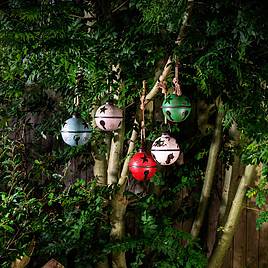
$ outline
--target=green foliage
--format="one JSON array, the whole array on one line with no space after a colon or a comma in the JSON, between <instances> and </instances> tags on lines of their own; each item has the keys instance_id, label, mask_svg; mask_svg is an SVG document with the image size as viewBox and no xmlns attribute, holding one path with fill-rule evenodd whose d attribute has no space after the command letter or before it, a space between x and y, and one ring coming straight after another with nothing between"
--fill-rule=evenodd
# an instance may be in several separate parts
<instances>
[{"instance_id":1,"label":"green foliage","mask_svg":"<svg viewBox=\"0 0 268 268\"><path fill-rule=\"evenodd\" d=\"M191 235L171 225L171 221L167 219L165 222L157 224L154 216L150 215L148 211L146 211L141 215L139 229L140 227L140 235L133 238L127 238L121 242L108 246L108 251L129 251L131 262L130 267L179 267L197 267L201 268L206 266L206 259L197 243L191 240Z\"/></svg>"},{"instance_id":2,"label":"green foliage","mask_svg":"<svg viewBox=\"0 0 268 268\"><path fill-rule=\"evenodd\" d=\"M178 227L178 223L191 217L195 208L193 204L198 196L191 192L193 187L197 185L197 181L202 175L198 159L196 162L185 164L185 166L181 166L177 173L170 167L159 172L156 179L154 176L153 182L146 186L150 191L134 203L134 206L130 205L127 214L127 224L135 225L135 229L127 228L128 235L126 241L113 246L113 250L127 250L131 257L131 267L205 267L206 261L201 249L196 241L192 241L190 234L182 230ZM181 193L183 189L187 189L189 194L182 198ZM153 187L154 182L159 188ZM187 173L187 177L182 175ZM134 237L132 232L135 233Z\"/></svg>"},{"instance_id":3,"label":"green foliage","mask_svg":"<svg viewBox=\"0 0 268 268\"><path fill-rule=\"evenodd\" d=\"M53 221L51 221L52 215L50 215L49 226L45 226L49 231L43 232L41 235L40 242L42 246L40 249L40 254L51 254L51 256L60 256L57 258L62 259L71 252L75 252L73 261L76 263L76 267L82 267L88 263L95 263L102 258L102 251L107 241L110 229L109 225L107 223L107 199L109 190L105 188L100 188L96 186L94 182L86 185L84 180L80 180L72 185L62 193L57 193L51 192L48 196L47 205L52 208L59 206L61 206L63 211L58 216L58 211L55 215Z\"/></svg>"},{"instance_id":4,"label":"green foliage","mask_svg":"<svg viewBox=\"0 0 268 268\"><path fill-rule=\"evenodd\" d=\"M268 213L267 211L263 211L259 213L259 217L257 218L256 223L257 230L261 229L262 225L263 224L267 222L268 222Z\"/></svg>"},{"instance_id":5,"label":"green foliage","mask_svg":"<svg viewBox=\"0 0 268 268\"><path fill-rule=\"evenodd\" d=\"M230 1L213 1L195 2L193 16L187 26L188 36L179 48L175 44L186 6L186 1L165 0L157 1L134 0L125 2L115 1L107 2L85 1L84 5L67 1L31 1L13 0L3 4L0 13L0 126L1 130L0 163L1 180L0 185L0 261L3 268L16 257L26 254L33 237L37 242L35 255L57 258L68 266L70 257L75 261L75 267L85 267L87 263L96 264L105 254L115 251L126 250L132 267L204 267L206 262L199 245L176 226L177 221L192 217L197 205L198 193L204 174L211 135L204 136L198 131L196 105L198 98L214 104L219 96L224 102L226 113L224 124L226 137L231 124L235 121L241 134L240 148L222 147L221 160L230 165L235 150L241 152L244 163L263 164L262 176L256 189L250 189L248 197L256 197L257 206L264 207L267 194L267 111L267 21L263 12L264 4L256 1L245 1L241 3ZM107 202L115 191L107 187L99 188L91 177L91 184L75 176L70 179L77 182L69 186L65 172L70 161L79 157L93 166L89 143L85 147L71 148L64 146L58 138L61 124L74 112L79 112L84 120L91 122L94 108L115 95L119 98L115 102L125 110L127 140L132 130L134 117L139 101L143 79L147 80L149 88L153 86L169 54L181 60L180 77L184 94L190 96L193 106L193 111L188 121L179 125L165 126L157 120L147 127L149 145L166 128L177 137L185 157L183 166L160 169L152 184L142 186L149 190L146 195L137 201L128 208L126 221L134 211L137 231L130 228L124 241L109 243L110 226L108 221L110 209ZM106 134L93 130L92 147L97 148L102 156L108 151L103 141ZM262 212L257 222L259 226L267 220L267 212ZM73 99L78 92L80 100L80 107L74 107ZM77 73L81 69L83 74L82 83L77 86ZM186 189L189 194L180 202L181 192ZM121 67L118 71L113 70L112 65ZM90 18L83 18L85 9ZM171 87L171 76L167 83ZM209 119L214 123L213 114Z\"/></svg>"},{"instance_id":6,"label":"green foliage","mask_svg":"<svg viewBox=\"0 0 268 268\"><path fill-rule=\"evenodd\" d=\"M70 252L75 252L73 259L77 266L82 268L85 263L96 263L102 256L102 251L109 234L110 228L107 222L107 213L109 210L107 204L107 199L111 191L107 188L97 186L95 182L88 184L83 180L78 180L73 184L67 187L56 177L40 189L37 184L31 185L28 181L31 175L28 176L21 171L21 163L17 159L19 147L9 146L5 143L5 150L1 153L1 157L7 157L3 154L9 154L9 160L1 161L2 183L6 180L9 182L4 186L2 184L0 193L1 199L0 212L1 216L0 225L0 260L3 267L7 267L10 261L20 256L27 254L29 245L32 240L36 241L35 254L40 254L46 256L46 259L57 256L64 264ZM41 165L40 161L36 160L34 164Z\"/></svg>"},{"instance_id":7,"label":"green foliage","mask_svg":"<svg viewBox=\"0 0 268 268\"><path fill-rule=\"evenodd\" d=\"M266 161L265 164L262 164L260 178L257 186L254 188L249 189L247 193L247 197L250 198L255 197L256 206L257 205L263 211L260 211L259 216L256 221L257 225L256 224L257 229L261 229L262 224L268 221L268 215L267 211L263 210L265 207L267 203L268 189L267 190L268 178L268 170L267 159L265 156Z\"/></svg>"},{"instance_id":8,"label":"green foliage","mask_svg":"<svg viewBox=\"0 0 268 268\"><path fill-rule=\"evenodd\" d=\"M63 263L67 263L70 253L77 267L84 267L85 263L95 263L103 257L103 249L109 238L110 226L107 221L109 209L107 200L112 190L106 187L98 187L95 181L88 183L83 179L77 179L75 183L68 186L62 175L57 173L56 160L50 157L35 160L31 166L27 166L25 155L27 149L22 141L18 140L14 141L10 137L12 128L2 132L0 158L0 170L1 174L0 193L0 259L1 267L9 267L13 259L29 254L29 246L33 240L35 244L35 255L45 256L44 261L56 256ZM46 184L42 183L43 178L46 178Z\"/></svg>"},{"instance_id":9,"label":"green foliage","mask_svg":"<svg viewBox=\"0 0 268 268\"><path fill-rule=\"evenodd\" d=\"M144 27L148 30L153 33L155 32L159 33L163 32L174 33L176 34L183 17L183 13L185 9L186 5L186 1L182 0L178 1L174 0L169 1L165 0L157 1L153 0L149 1L139 0L132 0L130 5L136 6L138 10L142 12L142 18L144 23Z\"/></svg>"}]
</instances>

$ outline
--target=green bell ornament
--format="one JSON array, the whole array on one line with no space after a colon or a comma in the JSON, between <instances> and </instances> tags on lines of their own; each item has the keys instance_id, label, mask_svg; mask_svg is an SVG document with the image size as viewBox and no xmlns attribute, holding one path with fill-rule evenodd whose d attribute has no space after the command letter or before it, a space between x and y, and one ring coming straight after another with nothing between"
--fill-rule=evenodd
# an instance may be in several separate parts
<instances>
[{"instance_id":1,"label":"green bell ornament","mask_svg":"<svg viewBox=\"0 0 268 268\"><path fill-rule=\"evenodd\" d=\"M169 94L164 100L162 104L162 110L165 116L169 121L174 122L181 122L185 120L189 115L191 111L191 105L190 101L188 97L183 95L178 95L175 93L171 94Z\"/></svg>"},{"instance_id":2,"label":"green bell ornament","mask_svg":"<svg viewBox=\"0 0 268 268\"><path fill-rule=\"evenodd\" d=\"M163 91L161 91L165 94L165 98L163 102L161 107L164 115L166 119L172 122L181 122L185 120L189 115L191 111L191 104L189 98L183 95L182 94L180 86L178 76L179 78L179 62L176 62L175 71L175 77L173 80L173 84L174 90L173 94L166 94L167 92L166 84L164 84L160 85L160 89L161 87Z\"/></svg>"}]
</instances>

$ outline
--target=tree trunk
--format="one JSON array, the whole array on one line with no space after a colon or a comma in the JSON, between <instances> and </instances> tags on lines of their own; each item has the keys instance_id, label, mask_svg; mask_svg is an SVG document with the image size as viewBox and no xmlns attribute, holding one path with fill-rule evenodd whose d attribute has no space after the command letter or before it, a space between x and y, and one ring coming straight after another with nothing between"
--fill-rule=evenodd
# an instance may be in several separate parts
<instances>
[{"instance_id":1,"label":"tree trunk","mask_svg":"<svg viewBox=\"0 0 268 268\"><path fill-rule=\"evenodd\" d=\"M111 204L112 206L112 210L110 218L111 225L112 227L110 235L111 241L120 241L124 236L125 230L125 226L124 217L127 205L127 201L123 195L123 191L120 189L112 198ZM108 185L114 184L118 183L119 174L120 162L124 140L125 125L123 121L121 128L117 131L115 131L111 144L110 154L108 168ZM119 252L112 252L112 268L127 268L124 250Z\"/></svg>"},{"instance_id":2,"label":"tree trunk","mask_svg":"<svg viewBox=\"0 0 268 268\"><path fill-rule=\"evenodd\" d=\"M93 155L94 161L94 168L93 166L94 175L97 179L98 186L99 185L103 186L107 185L107 161L105 157L105 156L95 154Z\"/></svg>"},{"instance_id":3,"label":"tree trunk","mask_svg":"<svg viewBox=\"0 0 268 268\"><path fill-rule=\"evenodd\" d=\"M110 217L111 224L112 228L110 233L111 241L120 241L124 238L125 232L125 223L124 218L126 210L127 205L127 201L125 197L124 198L123 193L121 190L113 197L112 204L112 213ZM112 268L127 268L125 253L125 252L120 251L122 252L113 252L112 255Z\"/></svg>"},{"instance_id":4,"label":"tree trunk","mask_svg":"<svg viewBox=\"0 0 268 268\"><path fill-rule=\"evenodd\" d=\"M122 152L124 140L125 129L124 122L122 122L122 125L120 129L114 132L114 135L111 143L109 160L108 167L108 177L107 179L108 185L114 184L118 183L118 179L120 170L120 160L122 157Z\"/></svg>"},{"instance_id":5,"label":"tree trunk","mask_svg":"<svg viewBox=\"0 0 268 268\"><path fill-rule=\"evenodd\" d=\"M226 172L223 190L222 201L220 208L219 223L220 226L224 226L225 224L230 211L231 206L235 196L239 183L239 179L243 174L244 172L243 167L241 172L241 168L240 157L236 154L234 156L234 160L232 164ZM240 141L240 135L238 129L237 131L237 126L234 122L233 124L229 131L229 134L231 138L231 146L234 147L238 145Z\"/></svg>"},{"instance_id":6,"label":"tree trunk","mask_svg":"<svg viewBox=\"0 0 268 268\"><path fill-rule=\"evenodd\" d=\"M208 268L221 267L223 263L224 257L231 244L235 231L237 224L238 226L240 216L243 208L243 204L247 188L252 182L255 177L256 173L256 167L252 165L248 165L245 170L244 176L242 178L239 185L233 202L231 208L227 221L224 227L222 235L209 261Z\"/></svg>"},{"instance_id":7,"label":"tree trunk","mask_svg":"<svg viewBox=\"0 0 268 268\"><path fill-rule=\"evenodd\" d=\"M218 224L219 226L223 226L225 223L225 216L228 200L230 188L232 175L232 166L229 166L228 170L226 167L225 170L224 183L222 191L222 198L220 206L219 215L219 220Z\"/></svg>"},{"instance_id":8,"label":"tree trunk","mask_svg":"<svg viewBox=\"0 0 268 268\"><path fill-rule=\"evenodd\" d=\"M222 110L222 103L219 106L214 133L210 148L204 182L202 190L198 209L197 214L192 227L191 233L194 238L198 237L205 215L213 183L218 155L221 143L222 135L222 121L224 116L224 112Z\"/></svg>"}]
</instances>

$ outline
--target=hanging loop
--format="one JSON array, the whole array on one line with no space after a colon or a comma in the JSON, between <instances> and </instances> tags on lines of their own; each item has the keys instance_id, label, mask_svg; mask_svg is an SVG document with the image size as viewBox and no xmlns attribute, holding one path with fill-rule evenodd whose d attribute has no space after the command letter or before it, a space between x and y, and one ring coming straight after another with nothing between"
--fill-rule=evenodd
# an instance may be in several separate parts
<instances>
[{"instance_id":1,"label":"hanging loop","mask_svg":"<svg viewBox=\"0 0 268 268\"><path fill-rule=\"evenodd\" d=\"M181 96L182 94L182 93L179 80L179 62L177 59L175 66L175 76L172 82L173 82L174 92L176 95Z\"/></svg>"},{"instance_id":2,"label":"hanging loop","mask_svg":"<svg viewBox=\"0 0 268 268\"><path fill-rule=\"evenodd\" d=\"M144 148L145 142L145 105L146 89L147 85L145 80L143 80L143 89L142 94L140 100L141 101L140 108L142 113L141 126L141 144L142 148Z\"/></svg>"},{"instance_id":3,"label":"hanging loop","mask_svg":"<svg viewBox=\"0 0 268 268\"><path fill-rule=\"evenodd\" d=\"M74 106L77 107L79 106L79 98L78 93L76 96L75 94L74 101Z\"/></svg>"},{"instance_id":4,"label":"hanging loop","mask_svg":"<svg viewBox=\"0 0 268 268\"><path fill-rule=\"evenodd\" d=\"M77 107L78 107L80 102L79 101L79 89L81 86L81 82L83 78L83 73L81 68L79 67L77 72L76 79L76 84L74 92L75 97L74 98L74 106Z\"/></svg>"},{"instance_id":5,"label":"hanging loop","mask_svg":"<svg viewBox=\"0 0 268 268\"><path fill-rule=\"evenodd\" d=\"M163 93L166 98L166 96L168 91L167 84L164 80L163 82L158 82L158 88L162 90L162 95Z\"/></svg>"},{"instance_id":6,"label":"hanging loop","mask_svg":"<svg viewBox=\"0 0 268 268\"><path fill-rule=\"evenodd\" d=\"M164 94L164 99L168 98L167 97L168 88L167 85L166 81L162 81L164 82L160 82L159 81L158 86L162 91L162 94ZM167 119L165 115L164 118L164 124L167 124Z\"/></svg>"}]
</instances>

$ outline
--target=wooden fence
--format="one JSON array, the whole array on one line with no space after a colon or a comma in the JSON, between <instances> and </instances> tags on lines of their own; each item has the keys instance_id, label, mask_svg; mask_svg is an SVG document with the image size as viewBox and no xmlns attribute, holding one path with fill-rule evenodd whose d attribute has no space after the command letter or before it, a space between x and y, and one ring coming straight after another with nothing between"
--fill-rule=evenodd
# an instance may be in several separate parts
<instances>
[{"instance_id":1,"label":"wooden fence","mask_svg":"<svg viewBox=\"0 0 268 268\"><path fill-rule=\"evenodd\" d=\"M244 209L240 218L240 222L233 239L231 247L226 255L224 264L221 268L268 268L268 223L263 224L262 228L260 230L256 230L256 219L258 215L258 209L253 201L248 201Z\"/></svg>"},{"instance_id":2,"label":"wooden fence","mask_svg":"<svg viewBox=\"0 0 268 268\"><path fill-rule=\"evenodd\" d=\"M221 268L268 268L268 223L264 223L260 230L256 230L256 220L258 216L259 210L256 206L254 202L248 201L241 215L239 224L236 231L230 248L227 253L225 257L224 263ZM208 243L208 256L211 252L212 248L215 241L216 229L207 227L209 231L207 245ZM190 232L193 220L186 220L180 224L179 228L183 229L185 231Z\"/></svg>"}]
</instances>

